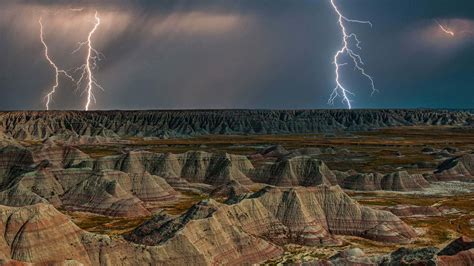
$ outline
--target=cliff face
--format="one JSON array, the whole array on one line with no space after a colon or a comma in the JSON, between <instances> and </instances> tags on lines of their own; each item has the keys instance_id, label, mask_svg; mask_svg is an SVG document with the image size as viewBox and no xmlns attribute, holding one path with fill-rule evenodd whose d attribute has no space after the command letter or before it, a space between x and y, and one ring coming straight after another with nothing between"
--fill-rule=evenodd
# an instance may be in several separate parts
<instances>
[{"instance_id":1,"label":"cliff face","mask_svg":"<svg viewBox=\"0 0 474 266\"><path fill-rule=\"evenodd\" d=\"M450 125L461 126L474 124L473 114L469 112L433 110L358 110L352 111L340 110L200 110L182 111L102 111L90 112L68 111L46 112L0 112L0 128L8 135L18 140L33 139L45 139L52 136L62 135L67 137L88 136L95 136L105 138L111 138L119 136L153 136L157 137L201 135L208 134L294 134L326 132L346 130L366 130L376 128L395 126L426 125Z\"/></svg>"}]
</instances>

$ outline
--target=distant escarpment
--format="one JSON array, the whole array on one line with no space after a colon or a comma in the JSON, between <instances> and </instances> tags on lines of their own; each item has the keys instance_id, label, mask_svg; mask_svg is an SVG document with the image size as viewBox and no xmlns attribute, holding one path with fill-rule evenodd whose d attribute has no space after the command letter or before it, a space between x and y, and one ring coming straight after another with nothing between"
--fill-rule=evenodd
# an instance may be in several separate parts
<instances>
[{"instance_id":1,"label":"distant escarpment","mask_svg":"<svg viewBox=\"0 0 474 266\"><path fill-rule=\"evenodd\" d=\"M94 139L85 139L79 137L97 137L105 139L117 137L131 136L142 137L176 137L213 134L298 134L328 132L349 130L354 131L396 126L416 126L442 125L459 126L474 125L473 114L469 112L437 110L357 110L353 111L345 110L178 110L174 111L95 111L91 112L69 111L37 112L32 111L18 112L0 112L0 127L5 134L17 140L37 140L46 139L53 136L62 136L66 138L72 138L73 142L94 141Z\"/></svg>"}]
</instances>

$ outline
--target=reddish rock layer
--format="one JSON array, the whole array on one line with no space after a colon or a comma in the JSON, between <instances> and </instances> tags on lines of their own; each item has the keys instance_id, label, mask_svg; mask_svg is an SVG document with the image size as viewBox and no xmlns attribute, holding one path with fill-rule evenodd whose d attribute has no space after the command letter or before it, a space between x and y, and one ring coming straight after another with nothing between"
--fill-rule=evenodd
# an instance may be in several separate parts
<instances>
[{"instance_id":1,"label":"reddish rock layer","mask_svg":"<svg viewBox=\"0 0 474 266\"><path fill-rule=\"evenodd\" d=\"M334 235L353 235L380 241L399 243L407 243L417 236L415 231L390 212L374 210L360 205L349 197L338 187L317 186L319 187L286 189L269 187L241 199L234 199L232 205L225 205L211 202L213 212L205 212L192 210L179 218L168 223L147 223L135 230L128 238L134 241L146 244L158 244L190 231L194 232L201 230L198 228L208 228L215 223L221 224L217 228L223 228L227 230L238 228L247 234L262 237L278 244L295 243L310 245L333 244L337 242ZM203 206L199 205L194 207L201 211ZM204 210L209 210L206 203ZM208 232L215 235L219 232Z\"/></svg>"},{"instance_id":2,"label":"reddish rock layer","mask_svg":"<svg viewBox=\"0 0 474 266\"><path fill-rule=\"evenodd\" d=\"M440 164L434 174L434 179L441 181L449 181L454 180L465 181L469 181L474 180L474 154L467 154L462 156L449 159Z\"/></svg>"}]
</instances>

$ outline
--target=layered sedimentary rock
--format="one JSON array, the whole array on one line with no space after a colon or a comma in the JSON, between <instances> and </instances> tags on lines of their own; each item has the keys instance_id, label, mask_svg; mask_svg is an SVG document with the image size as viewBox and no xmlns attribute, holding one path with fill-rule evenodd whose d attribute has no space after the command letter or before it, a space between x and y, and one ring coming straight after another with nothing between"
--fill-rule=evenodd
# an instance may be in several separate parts
<instances>
[{"instance_id":1,"label":"layered sedimentary rock","mask_svg":"<svg viewBox=\"0 0 474 266\"><path fill-rule=\"evenodd\" d=\"M452 242L438 253L438 261L439 265L474 265L474 241L468 237L462 236Z\"/></svg>"},{"instance_id":2,"label":"layered sedimentary rock","mask_svg":"<svg viewBox=\"0 0 474 266\"><path fill-rule=\"evenodd\" d=\"M390 212L375 210L360 205L349 197L337 186L330 187L322 185L317 187L307 188L292 188L287 189L271 187L267 187L253 194L233 199L226 204L220 204L214 201L200 203L178 218L169 220L163 223L163 219L159 218L144 224L132 232L127 238L133 241L149 245L164 243L178 237L191 237L204 228L208 230L201 241L208 243L218 236L227 236L235 233L236 228L243 234L261 237L277 244L296 243L307 245L321 245L339 243L335 235L352 235L380 241L399 243L407 243L417 236L415 231Z\"/></svg>"},{"instance_id":3,"label":"layered sedimentary rock","mask_svg":"<svg viewBox=\"0 0 474 266\"><path fill-rule=\"evenodd\" d=\"M360 265L380 265L384 266L407 265L420 265L461 266L469 266L474 264L474 253L473 242L468 238L463 236L447 245L444 249L440 251L435 247L426 247L415 249L406 248L402 247L389 254L373 255L366 255L362 250L355 248L344 250L326 260L305 261L304 265L313 266Z\"/></svg>"},{"instance_id":4,"label":"layered sedimentary rock","mask_svg":"<svg viewBox=\"0 0 474 266\"><path fill-rule=\"evenodd\" d=\"M378 264L385 265L422 265L461 266L474 265L474 244L471 239L463 236L453 241L440 251L436 248L432 247L416 249L401 248L387 256L382 257L384 258Z\"/></svg>"},{"instance_id":5,"label":"layered sedimentary rock","mask_svg":"<svg viewBox=\"0 0 474 266\"><path fill-rule=\"evenodd\" d=\"M440 164L435 172L433 177L437 180L442 181L448 181L452 180L467 181L474 180L474 154L466 154L461 156L452 158L447 160Z\"/></svg>"},{"instance_id":6,"label":"layered sedimentary rock","mask_svg":"<svg viewBox=\"0 0 474 266\"><path fill-rule=\"evenodd\" d=\"M14 146L6 146L0 149L0 189L5 187L9 183L11 178L21 174L32 170L34 166L34 162L32 153L27 149L22 147Z\"/></svg>"},{"instance_id":7,"label":"layered sedimentary rock","mask_svg":"<svg viewBox=\"0 0 474 266\"><path fill-rule=\"evenodd\" d=\"M321 160L316 159L306 156L296 156L298 157L280 159L276 163L258 170L254 177L254 181L279 186L314 186L322 184L330 185L333 184L337 184L336 176L332 172Z\"/></svg>"},{"instance_id":8,"label":"layered sedimentary rock","mask_svg":"<svg viewBox=\"0 0 474 266\"><path fill-rule=\"evenodd\" d=\"M143 242L146 246L130 243L119 237L109 237L88 233L80 229L51 205L41 203L25 207L12 207L0 206L0 261L6 262L12 260L37 263L61 263L74 261L86 265L131 265L156 264L175 265L191 264L198 265L235 264L249 264L258 263L280 256L283 251L278 245L292 242L310 245L333 244L338 242L336 234L354 235L387 242L403 243L411 241L415 235L414 230L389 212L375 210L361 206L350 198L338 187L321 186L314 188L298 188L294 189L266 188L256 193L234 199L234 204L224 204L209 200L200 202L178 218L173 218L163 214L159 214L132 232L127 238L136 242Z\"/></svg>"},{"instance_id":9,"label":"layered sedimentary rock","mask_svg":"<svg viewBox=\"0 0 474 266\"><path fill-rule=\"evenodd\" d=\"M339 182L342 187L346 189L365 191L369 191L382 190L381 181L383 177L383 174L377 173L356 173L358 174L346 175L339 178Z\"/></svg>"},{"instance_id":10,"label":"layered sedimentary rock","mask_svg":"<svg viewBox=\"0 0 474 266\"><path fill-rule=\"evenodd\" d=\"M50 205L44 204L39 204L22 208L0 206L0 264L18 261L47 264L60 263L73 263L85 265L210 265L236 263L252 264L261 262L281 254L283 250L273 244L262 239L247 234L235 228L227 235L212 235L212 232L222 233L221 228L199 228L199 231L189 232L184 235L178 235L158 246L146 246L134 244L126 241L119 237L110 237L93 234L83 231L75 225L64 215L59 212Z\"/></svg>"},{"instance_id":11,"label":"layered sedimentary rock","mask_svg":"<svg viewBox=\"0 0 474 266\"><path fill-rule=\"evenodd\" d=\"M421 174L409 174L405 171L400 171L384 175L379 173L357 173L353 171L346 172L332 171L327 167L325 163L310 156L298 156L286 156L278 160L274 163L257 169L252 176L253 181L279 186L316 186L321 184L332 185L338 184L342 187L346 189L366 191L384 190L395 191L416 191L429 187L429 183Z\"/></svg>"},{"instance_id":12,"label":"layered sedimentary rock","mask_svg":"<svg viewBox=\"0 0 474 266\"><path fill-rule=\"evenodd\" d=\"M3 132L4 129L1 126L0 128L0 148L11 145L14 146L20 146L12 137L8 135Z\"/></svg>"},{"instance_id":13,"label":"layered sedimentary rock","mask_svg":"<svg viewBox=\"0 0 474 266\"><path fill-rule=\"evenodd\" d=\"M61 206L73 210L89 211L102 214L123 216L148 215L143 206L147 202L155 202L174 199L176 193L172 187L209 193L221 197L233 196L249 192L248 187L253 181L280 186L316 186L322 184L331 185L340 184L343 188L359 190L391 190L404 191L419 190L429 185L420 175L409 175L405 172L399 172L383 176L379 174L361 174L333 172L321 161L308 156L282 157L272 164L255 169L247 157L222 153L216 154L197 151L192 151L181 154L163 154L144 151L132 151L116 156L108 156L95 160L74 147L57 145L53 142L49 142L40 149L29 150L21 147L13 146L4 147L0 153L3 163L1 164L0 203L12 206L21 206L48 201L57 207Z\"/></svg>"},{"instance_id":14,"label":"layered sedimentary rock","mask_svg":"<svg viewBox=\"0 0 474 266\"><path fill-rule=\"evenodd\" d=\"M38 150L33 150L33 157L35 162L39 163L43 161L47 161L49 167L60 168L79 168L92 167L93 163L92 158L78 149L71 146L63 146L57 145L53 142L47 142Z\"/></svg>"},{"instance_id":15,"label":"layered sedimentary rock","mask_svg":"<svg viewBox=\"0 0 474 266\"><path fill-rule=\"evenodd\" d=\"M438 255L443 256L451 256L463 251L474 249L474 241L466 236L463 236L453 241L439 252Z\"/></svg>"},{"instance_id":16,"label":"layered sedimentary rock","mask_svg":"<svg viewBox=\"0 0 474 266\"><path fill-rule=\"evenodd\" d=\"M264 149L258 152L261 155L265 157L281 157L286 155L287 153L288 155L288 150L286 150L283 146L279 145L275 145Z\"/></svg>"},{"instance_id":17,"label":"layered sedimentary rock","mask_svg":"<svg viewBox=\"0 0 474 266\"><path fill-rule=\"evenodd\" d=\"M311 156L283 156L273 163L255 168L249 159L245 156L222 153L210 153L199 151L192 151L180 154L173 154L169 153L163 154L144 151L130 151L125 154L117 156L110 156L101 158L95 163L94 170L109 169L114 169L133 174L147 172L163 177L171 186L180 188L188 187L190 183L203 183L219 187L233 182L237 187L249 185L256 182L279 186L315 186L323 184L330 185L338 184L347 189L368 191L379 190L404 191L416 191L429 187L429 182L421 175L417 174L409 175L406 170L384 175L376 173L367 174L351 172L345 172L331 171L324 162Z\"/></svg>"},{"instance_id":18,"label":"layered sedimentary rock","mask_svg":"<svg viewBox=\"0 0 474 266\"><path fill-rule=\"evenodd\" d=\"M211 191L210 196L213 197L221 197L230 198L243 194L252 192L250 190L250 189L244 186L236 181L233 180L226 183L217 187L213 190Z\"/></svg>"},{"instance_id":19,"label":"layered sedimentary rock","mask_svg":"<svg viewBox=\"0 0 474 266\"><path fill-rule=\"evenodd\" d=\"M422 175L416 174L411 175L404 171L400 171L384 175L378 173L360 174L342 176L339 178L339 182L343 188L352 190L371 191L378 190L401 191L414 191L423 189L429 187L429 183Z\"/></svg>"},{"instance_id":20,"label":"layered sedimentary rock","mask_svg":"<svg viewBox=\"0 0 474 266\"><path fill-rule=\"evenodd\" d=\"M379 264L384 266L399 265L437 265L437 259L436 254L438 251L438 249L434 247L421 248L417 249L411 249L402 247L397 250L393 252L389 255L384 257Z\"/></svg>"},{"instance_id":21,"label":"layered sedimentary rock","mask_svg":"<svg viewBox=\"0 0 474 266\"><path fill-rule=\"evenodd\" d=\"M244 184L249 184L253 182L246 176L254 169L252 164L245 156L226 154L216 154L199 151L192 151L181 154L161 154L143 151L134 151L118 156L111 156L102 158L95 164L95 169L115 169L133 174L142 173L146 171L152 174L160 176L164 178L172 185L178 186L183 180L193 183L204 183L219 186L231 181L235 181Z\"/></svg>"},{"instance_id":22,"label":"layered sedimentary rock","mask_svg":"<svg viewBox=\"0 0 474 266\"><path fill-rule=\"evenodd\" d=\"M400 217L415 217L419 216L423 217L428 216L441 216L442 212L437 208L432 206L426 206L406 205L398 205L394 206L388 207L385 209Z\"/></svg>"},{"instance_id":23,"label":"layered sedimentary rock","mask_svg":"<svg viewBox=\"0 0 474 266\"><path fill-rule=\"evenodd\" d=\"M24 206L31 205L39 203L47 203L48 201L37 194L33 192L28 188L24 187L22 184L16 184L16 185L9 187L5 189L0 192L0 205L13 206Z\"/></svg>"},{"instance_id":24,"label":"layered sedimentary rock","mask_svg":"<svg viewBox=\"0 0 474 266\"><path fill-rule=\"evenodd\" d=\"M421 190L425 188L429 187L429 182L425 180L423 176L418 174L409 175L408 172L404 171L397 171L399 172L392 173L384 176L381 181L381 185L382 189L386 190L401 191L408 191Z\"/></svg>"},{"instance_id":25,"label":"layered sedimentary rock","mask_svg":"<svg viewBox=\"0 0 474 266\"><path fill-rule=\"evenodd\" d=\"M354 111L342 110L221 110L217 111L207 110L191 110L187 111L107 111L85 112L66 111L50 112L0 112L0 125L5 133L17 139L44 139L56 135L75 136L101 136L105 137L126 136L151 137L184 136L210 134L273 134L312 133L347 130L363 130L393 126L426 125L453 125L460 126L472 124L473 116L470 112L431 110L358 110Z\"/></svg>"},{"instance_id":26,"label":"layered sedimentary rock","mask_svg":"<svg viewBox=\"0 0 474 266\"><path fill-rule=\"evenodd\" d=\"M78 260L83 263L90 264L86 249L83 244L81 238L82 230L73 223L64 215L60 213L50 205L44 204L38 204L36 205L19 208L0 206L0 258L4 260L11 259L19 261L42 263L57 261L58 262L73 258Z\"/></svg>"},{"instance_id":27,"label":"layered sedimentary rock","mask_svg":"<svg viewBox=\"0 0 474 266\"><path fill-rule=\"evenodd\" d=\"M123 216L127 217L146 216L151 214L146 208L141 200L128 191L123 188L118 181L118 179L129 179L126 173L119 173L99 172L84 180L72 189L66 192L62 197L62 206L69 210L80 211L84 211L101 214L109 216Z\"/></svg>"},{"instance_id":28,"label":"layered sedimentary rock","mask_svg":"<svg viewBox=\"0 0 474 266\"><path fill-rule=\"evenodd\" d=\"M125 216L129 217L150 215L149 211L145 209L144 204L148 202L160 202L168 200L174 200L178 193L162 178L148 173L143 166L140 171L132 171L137 167L135 163L127 160L119 162L128 170L132 170L130 174L112 170L93 170L94 160L84 153L74 147L57 145L51 141L47 141L39 148L26 149L20 146L7 146L0 149L0 204L11 206L23 206L48 202L57 207L62 207L69 210L87 211L95 213L113 216Z\"/></svg>"},{"instance_id":29,"label":"layered sedimentary rock","mask_svg":"<svg viewBox=\"0 0 474 266\"><path fill-rule=\"evenodd\" d=\"M392 266L387 255L368 255L364 253L364 251L358 248L352 248L345 250L341 251L326 260L322 260L306 261L303 263L288 263L288 265L298 265L302 264L306 266L367 266L384 265L388 265ZM394 263L393 266L399 265L401 264ZM425 263L421 265L426 265Z\"/></svg>"},{"instance_id":30,"label":"layered sedimentary rock","mask_svg":"<svg viewBox=\"0 0 474 266\"><path fill-rule=\"evenodd\" d=\"M87 168L73 168L65 169L43 168L9 179L10 183L6 185L4 189L0 191L0 204L11 206L22 206L40 203L48 202L57 207L61 207L68 210L85 211L112 216L123 216L130 217L151 215L144 205L147 202L160 202L173 199L179 194L164 181L161 177L151 175L146 172L133 175L118 171L109 170L93 171Z\"/></svg>"},{"instance_id":31,"label":"layered sedimentary rock","mask_svg":"<svg viewBox=\"0 0 474 266\"><path fill-rule=\"evenodd\" d=\"M46 200L53 204L53 205L58 206L61 204L60 195L64 194L65 189L58 179L56 177L53 172L48 169L40 169L35 171L24 174L15 179L9 186L14 188L16 187L25 189ZM17 199L16 204L5 204L11 206L21 206L28 205L24 201L24 194L19 193L12 197ZM4 204L6 202L1 202Z\"/></svg>"},{"instance_id":32,"label":"layered sedimentary rock","mask_svg":"<svg viewBox=\"0 0 474 266\"><path fill-rule=\"evenodd\" d=\"M174 199L178 193L166 183L166 181L160 177L151 175L146 172L140 174L130 175L124 172L109 170L103 170L92 175L76 185L62 196L63 206L65 209L84 211L103 214L111 216L123 216L130 217L150 215L150 212L145 208L144 203L149 202L160 202Z\"/></svg>"}]
</instances>

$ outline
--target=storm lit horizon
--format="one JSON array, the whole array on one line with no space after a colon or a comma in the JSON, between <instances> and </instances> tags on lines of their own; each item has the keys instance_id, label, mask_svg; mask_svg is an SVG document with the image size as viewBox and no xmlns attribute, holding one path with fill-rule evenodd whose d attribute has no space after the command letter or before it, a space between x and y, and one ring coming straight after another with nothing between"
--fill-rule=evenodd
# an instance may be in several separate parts
<instances>
[{"instance_id":1,"label":"storm lit horizon","mask_svg":"<svg viewBox=\"0 0 474 266\"><path fill-rule=\"evenodd\" d=\"M55 81L55 73L45 57L40 37L40 18L43 29L43 35L50 57L58 67L71 75L73 80L59 74L57 88L49 104L51 110L73 109L83 110L88 101L90 110L189 109L310 109L347 108L348 104L340 97L328 103L335 85L334 55L340 48L343 40L337 16L329 1L317 0L281 1L217 1L213 0L197 1L53 1L31 1L10 0L0 3L0 66L1 110L44 110L48 95ZM363 60L364 70L372 77L377 91L372 93L369 81L350 65L341 64L341 83L351 91L351 107L355 109L376 108L451 108L468 109L474 107L473 87L474 31L474 2L466 0L448 4L441 0L433 1L361 1L337 0L337 6L347 18L372 22L372 26L351 23L347 25L348 31L356 33L361 42L362 49L357 51ZM101 22L89 39L99 60L93 62L93 81L87 79L87 68L81 68L87 55L87 37L94 25L96 11ZM87 92L88 81L93 89L93 96Z\"/></svg>"}]
</instances>

